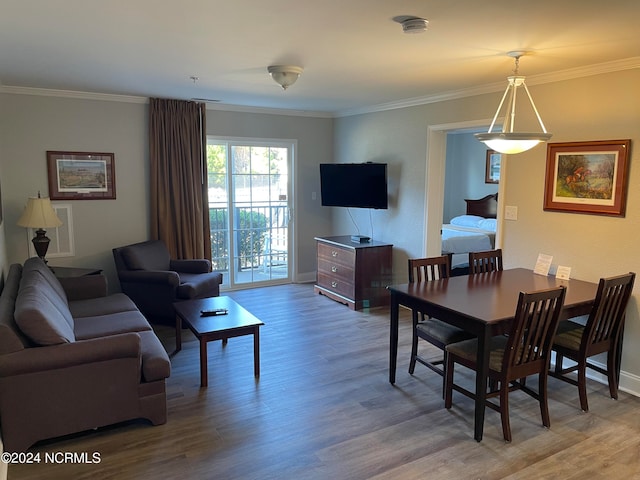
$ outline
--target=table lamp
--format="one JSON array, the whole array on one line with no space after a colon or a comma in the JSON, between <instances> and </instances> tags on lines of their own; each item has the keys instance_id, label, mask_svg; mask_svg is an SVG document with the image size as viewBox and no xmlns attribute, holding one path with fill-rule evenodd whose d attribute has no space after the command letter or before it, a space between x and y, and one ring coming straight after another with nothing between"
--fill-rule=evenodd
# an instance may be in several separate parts
<instances>
[{"instance_id":1,"label":"table lamp","mask_svg":"<svg viewBox=\"0 0 640 480\"><path fill-rule=\"evenodd\" d=\"M37 197L30 197L23 213L17 223L20 226L28 228L36 228L36 236L31 240L39 257L46 263L45 257L49 246L50 240L46 235L44 228L57 227L62 225L62 221L58 218L48 197L41 198L39 191Z\"/></svg>"}]
</instances>

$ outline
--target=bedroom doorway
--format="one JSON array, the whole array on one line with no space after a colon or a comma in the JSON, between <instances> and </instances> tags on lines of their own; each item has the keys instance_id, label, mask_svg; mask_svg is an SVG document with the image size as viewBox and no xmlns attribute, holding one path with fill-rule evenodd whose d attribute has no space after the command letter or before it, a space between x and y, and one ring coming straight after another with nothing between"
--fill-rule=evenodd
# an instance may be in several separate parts
<instances>
[{"instance_id":1,"label":"bedroom doorway","mask_svg":"<svg viewBox=\"0 0 640 480\"><path fill-rule=\"evenodd\" d=\"M290 185L293 145L285 142L261 140L242 140L208 138L207 150L208 192L213 270L223 272L223 286L230 289L291 282L292 235L290 229L291 198Z\"/></svg>"},{"instance_id":2,"label":"bedroom doorway","mask_svg":"<svg viewBox=\"0 0 640 480\"><path fill-rule=\"evenodd\" d=\"M428 126L427 135L427 149L425 213L426 217L424 237L425 241L424 251L426 256L435 256L440 255L442 250L441 231L443 219L445 196L445 181L447 150L447 138L449 134L478 131L486 128L491 120L480 120ZM503 216L504 181L498 184L498 192L497 229L495 237L495 245L498 249L502 244L502 229L500 220ZM507 163L504 156L501 171L501 179L506 176Z\"/></svg>"}]
</instances>

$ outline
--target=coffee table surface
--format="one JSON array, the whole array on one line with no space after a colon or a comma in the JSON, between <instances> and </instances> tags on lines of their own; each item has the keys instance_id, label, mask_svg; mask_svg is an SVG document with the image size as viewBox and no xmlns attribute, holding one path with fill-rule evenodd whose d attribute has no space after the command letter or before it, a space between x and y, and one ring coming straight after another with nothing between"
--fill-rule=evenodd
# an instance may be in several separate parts
<instances>
[{"instance_id":1,"label":"coffee table surface","mask_svg":"<svg viewBox=\"0 0 640 480\"><path fill-rule=\"evenodd\" d=\"M174 303L175 312L180 316L183 321L187 322L194 334L199 335L215 332L226 331L259 325L264 325L264 323L258 319L229 297L225 296L219 296L210 298L190 300ZM201 316L201 310L221 309L222 308L227 309L229 314L205 317Z\"/></svg>"}]
</instances>

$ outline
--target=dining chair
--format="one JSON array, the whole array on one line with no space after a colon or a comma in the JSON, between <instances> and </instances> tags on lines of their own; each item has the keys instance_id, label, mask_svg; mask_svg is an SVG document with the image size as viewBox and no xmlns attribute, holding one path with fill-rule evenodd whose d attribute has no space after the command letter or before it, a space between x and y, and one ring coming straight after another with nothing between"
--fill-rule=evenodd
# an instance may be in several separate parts
<instances>
[{"instance_id":1,"label":"dining chair","mask_svg":"<svg viewBox=\"0 0 640 480\"><path fill-rule=\"evenodd\" d=\"M502 251L501 249L497 249L493 250L476 252L469 252L469 274L484 273L503 270Z\"/></svg>"},{"instance_id":2,"label":"dining chair","mask_svg":"<svg viewBox=\"0 0 640 480\"><path fill-rule=\"evenodd\" d=\"M546 428L550 426L547 396L547 379L552 341L557 328L565 296L566 288L562 286L556 288L529 292L520 292L514 318L506 335L498 335L491 338L490 345L488 380L490 388L487 394L486 406L500 413L504 439L509 443L512 438L509 419L508 395L511 391L519 389L538 400L543 424ZM477 370L476 365L478 342L475 338L465 341L451 344L446 347L447 357L445 384L445 408L450 409L452 405L452 391L455 390L475 400L474 393L454 383L454 364L458 363L472 370ZM537 392L524 385L524 378L538 373L538 388ZM495 403L489 399L499 396L499 403Z\"/></svg>"},{"instance_id":3,"label":"dining chair","mask_svg":"<svg viewBox=\"0 0 640 480\"><path fill-rule=\"evenodd\" d=\"M416 362L423 364L443 377L443 393L444 391L444 382L446 358L445 346L451 343L458 342L472 337L472 335L460 329L435 318L429 317L423 313L413 309L412 314L412 346L409 373L414 374ZM441 256L408 260L409 278L409 283L438 280L450 277L450 258L447 254ZM443 351L443 357L431 361L418 353L418 339L423 339Z\"/></svg>"},{"instance_id":4,"label":"dining chair","mask_svg":"<svg viewBox=\"0 0 640 480\"><path fill-rule=\"evenodd\" d=\"M561 322L552 347L556 354L554 369L550 371L549 375L578 387L581 409L586 412L588 408L586 385L586 371L587 367L607 376L610 395L613 399L618 399L618 389L622 336L624 325L625 311L631 295L636 274L631 272L623 275L600 279L595 301L585 325L569 320ZM588 358L607 351L607 366L603 368L588 361ZM563 358L566 357L577 364L563 369ZM577 371L577 379L566 374Z\"/></svg>"}]
</instances>

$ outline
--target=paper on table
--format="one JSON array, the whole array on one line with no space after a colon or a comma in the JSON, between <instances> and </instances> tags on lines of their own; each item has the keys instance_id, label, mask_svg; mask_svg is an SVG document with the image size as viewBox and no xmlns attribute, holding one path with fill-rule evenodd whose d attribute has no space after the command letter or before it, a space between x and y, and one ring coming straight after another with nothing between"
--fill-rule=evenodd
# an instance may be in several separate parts
<instances>
[{"instance_id":1,"label":"paper on table","mask_svg":"<svg viewBox=\"0 0 640 480\"><path fill-rule=\"evenodd\" d=\"M552 262L553 256L540 253L538 256L536 264L534 269L534 273L546 276L548 275Z\"/></svg>"},{"instance_id":2,"label":"paper on table","mask_svg":"<svg viewBox=\"0 0 640 480\"><path fill-rule=\"evenodd\" d=\"M559 265L556 272L556 278L564 280L568 280L570 279L571 267L563 266Z\"/></svg>"}]
</instances>

